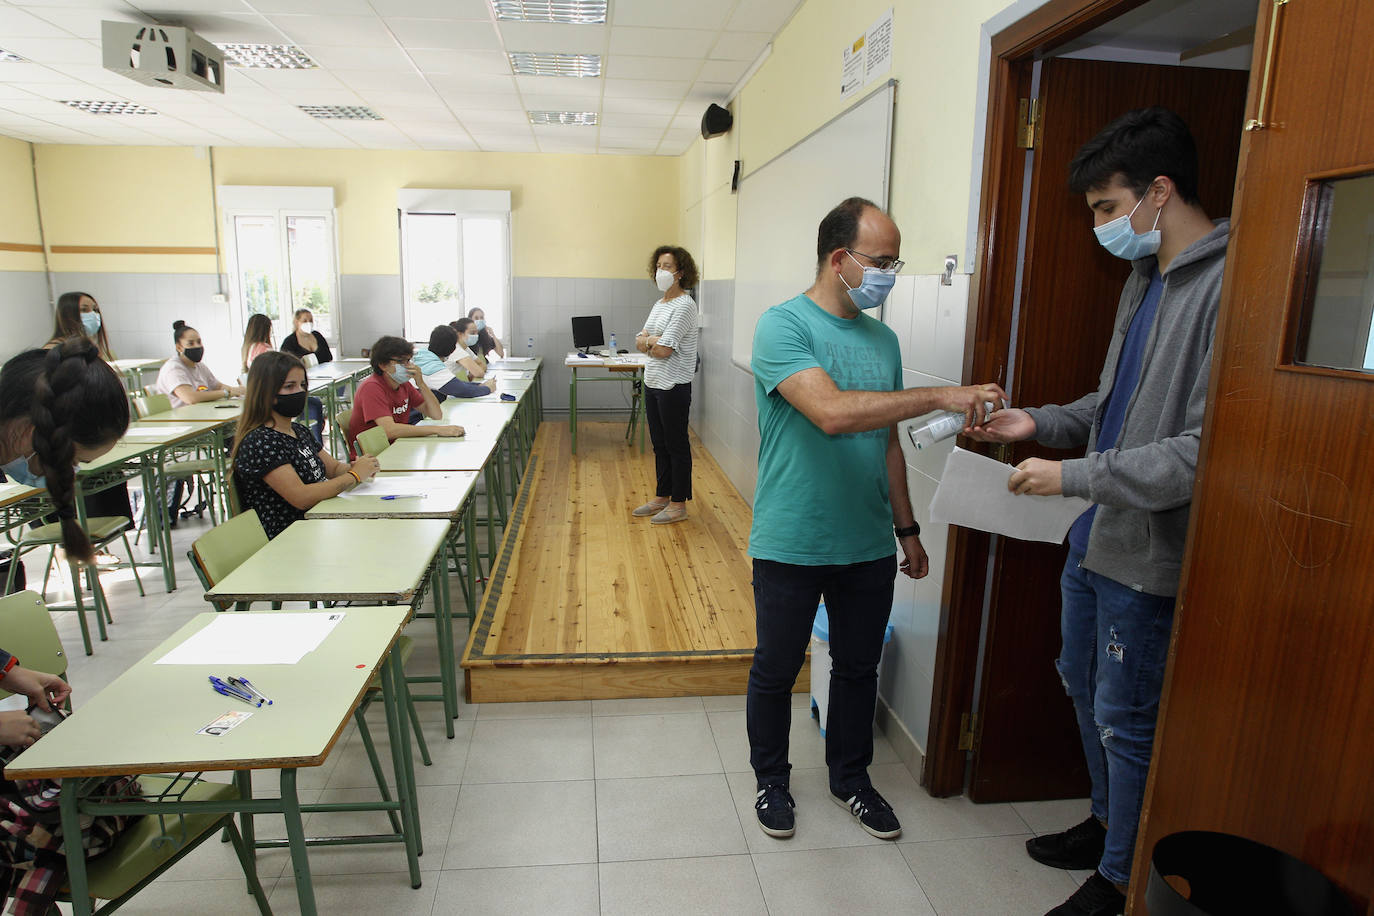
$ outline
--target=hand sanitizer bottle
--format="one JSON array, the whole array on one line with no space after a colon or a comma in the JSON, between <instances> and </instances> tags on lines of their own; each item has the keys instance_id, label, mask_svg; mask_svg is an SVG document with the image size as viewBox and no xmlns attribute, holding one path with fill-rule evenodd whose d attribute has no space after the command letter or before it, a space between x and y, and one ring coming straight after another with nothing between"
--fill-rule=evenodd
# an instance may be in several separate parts
<instances>
[{"instance_id":1,"label":"hand sanitizer bottle","mask_svg":"<svg viewBox=\"0 0 1374 916\"><path fill-rule=\"evenodd\" d=\"M963 412L949 411L935 414L924 423L909 428L909 436L914 446L919 450L931 448L936 444L961 432L968 420ZM990 401L985 405L990 413L994 407Z\"/></svg>"},{"instance_id":2,"label":"hand sanitizer bottle","mask_svg":"<svg viewBox=\"0 0 1374 916\"><path fill-rule=\"evenodd\" d=\"M617 343L615 333L612 331L609 336L609 344L610 356L615 356L617 351Z\"/></svg>"},{"instance_id":3,"label":"hand sanitizer bottle","mask_svg":"<svg viewBox=\"0 0 1374 916\"><path fill-rule=\"evenodd\" d=\"M534 356L534 337L530 336L527 341L527 355Z\"/></svg>"}]
</instances>

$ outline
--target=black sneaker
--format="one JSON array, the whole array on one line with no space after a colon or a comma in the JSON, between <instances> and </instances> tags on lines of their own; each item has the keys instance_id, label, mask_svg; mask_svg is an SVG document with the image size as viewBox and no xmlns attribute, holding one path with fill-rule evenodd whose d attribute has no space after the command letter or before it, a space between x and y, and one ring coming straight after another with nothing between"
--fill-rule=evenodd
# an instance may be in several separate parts
<instances>
[{"instance_id":1,"label":"black sneaker","mask_svg":"<svg viewBox=\"0 0 1374 916\"><path fill-rule=\"evenodd\" d=\"M882 839L895 839L901 835L901 826L890 805L872 786L856 790L852 793L837 793L832 790L832 797L836 803L848 809L858 820L862 828L872 836Z\"/></svg>"},{"instance_id":2,"label":"black sneaker","mask_svg":"<svg viewBox=\"0 0 1374 916\"><path fill-rule=\"evenodd\" d=\"M1126 898L1113 884L1095 870L1079 889L1064 903L1049 911L1045 916L1119 916L1124 912Z\"/></svg>"},{"instance_id":3,"label":"black sneaker","mask_svg":"<svg viewBox=\"0 0 1374 916\"><path fill-rule=\"evenodd\" d=\"M1073 870L1096 869L1101 860L1104 850L1106 830L1096 818L1090 815L1085 821L1060 833L1044 835L1028 839L1025 844L1028 855L1037 862L1051 867Z\"/></svg>"},{"instance_id":4,"label":"black sneaker","mask_svg":"<svg viewBox=\"0 0 1374 916\"><path fill-rule=\"evenodd\" d=\"M775 838L788 838L794 835L795 829L794 801L786 786L773 784L757 790L755 806L759 824L764 833Z\"/></svg>"}]
</instances>

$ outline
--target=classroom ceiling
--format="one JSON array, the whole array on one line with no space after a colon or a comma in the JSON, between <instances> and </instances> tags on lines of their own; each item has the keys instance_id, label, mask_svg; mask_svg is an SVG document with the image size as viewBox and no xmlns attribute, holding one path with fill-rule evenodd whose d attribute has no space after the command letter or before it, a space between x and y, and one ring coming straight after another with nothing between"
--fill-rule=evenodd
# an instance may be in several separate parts
<instances>
[{"instance_id":1,"label":"classroom ceiling","mask_svg":"<svg viewBox=\"0 0 1374 916\"><path fill-rule=\"evenodd\" d=\"M610 0L604 24L501 21L487 0L0 0L0 49L23 60L0 58L0 133L38 143L460 150L678 155L698 136L701 115L710 102L723 103L801 0ZM224 94L146 86L101 68L101 20L185 26L211 42L298 45L318 66L310 70L227 68ZM508 52L566 52L601 55L601 77L515 76ZM382 120L320 120L298 106L366 106ZM107 114L75 109L68 101L133 102L157 114ZM530 112L595 112L596 125L531 124Z\"/></svg>"}]
</instances>

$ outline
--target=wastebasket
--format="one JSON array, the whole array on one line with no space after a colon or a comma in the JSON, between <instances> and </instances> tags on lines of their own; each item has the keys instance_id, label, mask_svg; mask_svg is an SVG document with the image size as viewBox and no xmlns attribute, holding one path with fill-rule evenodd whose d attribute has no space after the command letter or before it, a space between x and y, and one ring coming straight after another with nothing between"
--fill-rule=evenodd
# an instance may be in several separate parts
<instances>
[{"instance_id":1,"label":"wastebasket","mask_svg":"<svg viewBox=\"0 0 1374 916\"><path fill-rule=\"evenodd\" d=\"M1264 914L1268 916L1355 916L1347 898L1330 880L1308 864L1269 846L1237 836L1211 831L1183 831L1162 837L1153 849L1145 899L1150 916L1220 916L1232 914ZM1167 882L1165 876L1182 879L1188 888L1185 895Z\"/></svg>"},{"instance_id":2,"label":"wastebasket","mask_svg":"<svg viewBox=\"0 0 1374 916\"><path fill-rule=\"evenodd\" d=\"M811 640L810 685L811 713L817 719L822 737L826 734L826 721L830 675L832 663L829 648L829 623L825 605L823 601L819 606L813 626L813 632ZM883 641L885 646L891 639L895 628L889 623L886 628Z\"/></svg>"}]
</instances>

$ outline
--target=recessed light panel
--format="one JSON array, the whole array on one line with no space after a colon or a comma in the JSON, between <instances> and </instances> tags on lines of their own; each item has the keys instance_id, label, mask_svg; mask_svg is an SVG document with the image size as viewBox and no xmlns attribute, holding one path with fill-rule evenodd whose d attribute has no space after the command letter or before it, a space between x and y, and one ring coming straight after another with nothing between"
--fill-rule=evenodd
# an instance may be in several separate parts
<instances>
[{"instance_id":1,"label":"recessed light panel","mask_svg":"<svg viewBox=\"0 0 1374 916\"><path fill-rule=\"evenodd\" d=\"M131 115L157 115L156 111L134 103L122 101L84 100L63 100L63 104L82 110L98 114Z\"/></svg>"},{"instance_id":2,"label":"recessed light panel","mask_svg":"<svg viewBox=\"0 0 1374 916\"><path fill-rule=\"evenodd\" d=\"M598 122L598 116L596 112L547 111L529 111L529 120L532 125L560 125L595 126Z\"/></svg>"},{"instance_id":3,"label":"recessed light panel","mask_svg":"<svg viewBox=\"0 0 1374 916\"><path fill-rule=\"evenodd\" d=\"M290 45L230 43L217 45L225 54L228 63L232 66L243 68L279 69L312 69L318 66L300 47Z\"/></svg>"},{"instance_id":4,"label":"recessed light panel","mask_svg":"<svg viewBox=\"0 0 1374 916\"><path fill-rule=\"evenodd\" d=\"M4 49L0 49L0 62L26 62L26 59L15 53Z\"/></svg>"},{"instance_id":5,"label":"recessed light panel","mask_svg":"<svg viewBox=\"0 0 1374 916\"><path fill-rule=\"evenodd\" d=\"M602 63L600 55L553 52L532 52L519 51L508 53L513 72L518 75L579 77L600 77L602 72Z\"/></svg>"},{"instance_id":6,"label":"recessed light panel","mask_svg":"<svg viewBox=\"0 0 1374 916\"><path fill-rule=\"evenodd\" d=\"M322 105L302 105L296 107L318 119L367 120L384 120L381 116L371 109L364 106Z\"/></svg>"},{"instance_id":7,"label":"recessed light panel","mask_svg":"<svg viewBox=\"0 0 1374 916\"><path fill-rule=\"evenodd\" d=\"M605 23L607 14L607 0L492 0L492 6L499 20L571 23Z\"/></svg>"}]
</instances>

